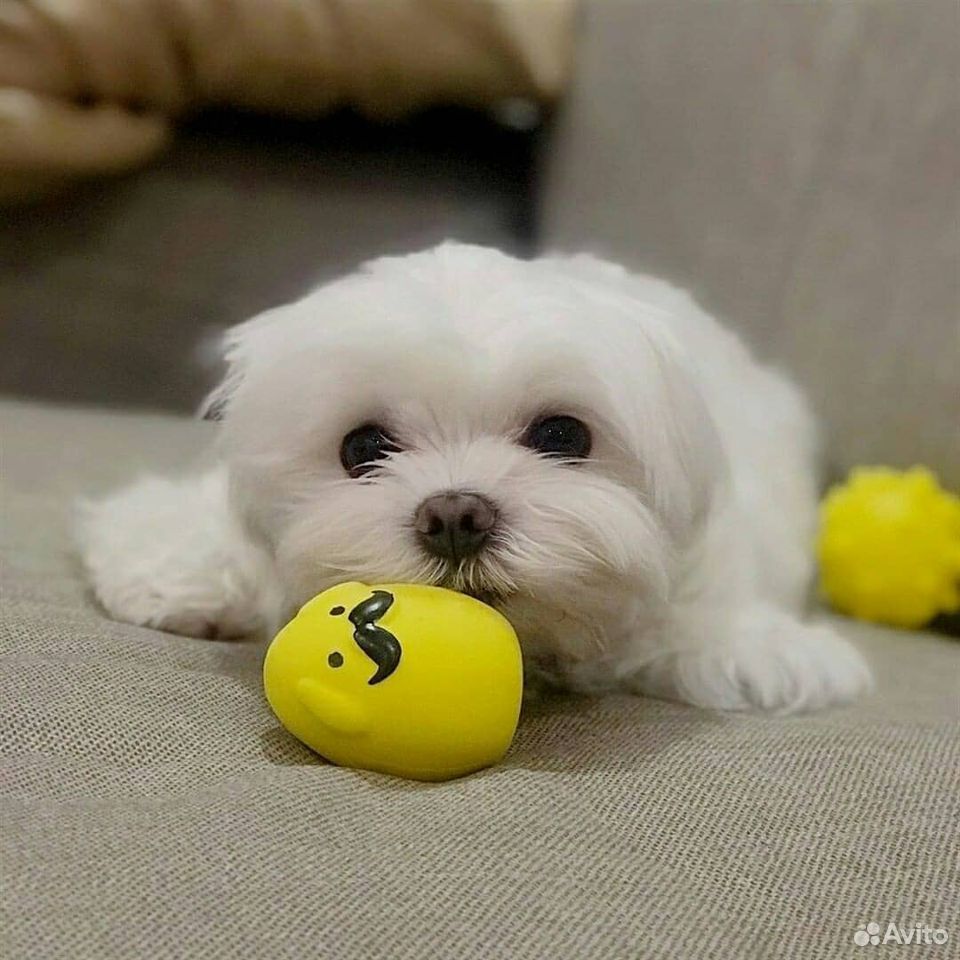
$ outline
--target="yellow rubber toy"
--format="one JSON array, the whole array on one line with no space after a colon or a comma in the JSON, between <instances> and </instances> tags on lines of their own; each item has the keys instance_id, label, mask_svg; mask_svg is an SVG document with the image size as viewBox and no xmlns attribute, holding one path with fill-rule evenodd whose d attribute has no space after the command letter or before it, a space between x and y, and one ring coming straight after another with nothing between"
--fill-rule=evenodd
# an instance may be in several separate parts
<instances>
[{"instance_id":1,"label":"yellow rubber toy","mask_svg":"<svg viewBox=\"0 0 960 960\"><path fill-rule=\"evenodd\" d=\"M268 703L284 727L323 757L336 764L421 780L448 780L491 765L500 760L511 743L518 722L524 674L519 644L512 626L494 609L472 598L438 587L399 584L373 585L351 582L329 589L308 602L270 644L264 664L264 687Z\"/></svg>"},{"instance_id":2,"label":"yellow rubber toy","mask_svg":"<svg viewBox=\"0 0 960 960\"><path fill-rule=\"evenodd\" d=\"M942 490L932 472L918 466L904 472L880 467L855 469L846 483L831 489L821 507L821 523L818 546L822 593L837 610L860 619L905 628L921 627L939 613L952 613L960 609L960 499Z\"/></svg>"}]
</instances>

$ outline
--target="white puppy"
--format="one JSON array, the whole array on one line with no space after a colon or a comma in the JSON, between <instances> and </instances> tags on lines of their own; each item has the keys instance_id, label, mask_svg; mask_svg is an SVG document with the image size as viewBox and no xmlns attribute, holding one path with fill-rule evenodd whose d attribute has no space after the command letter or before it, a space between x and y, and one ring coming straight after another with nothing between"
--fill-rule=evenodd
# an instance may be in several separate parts
<instances>
[{"instance_id":1,"label":"white puppy","mask_svg":"<svg viewBox=\"0 0 960 960\"><path fill-rule=\"evenodd\" d=\"M294 304L265 313L226 335L227 376L205 408L220 418L217 469L182 480L145 479L84 511L81 528L84 559L99 599L113 617L180 633L225 636L270 631L310 596L342 580L428 582L470 592L497 606L518 628L528 665L579 689L625 688L714 708L808 709L849 699L869 685L869 671L856 651L827 628L797 619L808 588L815 503L812 421L798 392L782 376L757 364L741 344L679 290L589 257L550 257L526 263L484 248L449 244L413 256L380 259Z\"/></svg>"}]
</instances>

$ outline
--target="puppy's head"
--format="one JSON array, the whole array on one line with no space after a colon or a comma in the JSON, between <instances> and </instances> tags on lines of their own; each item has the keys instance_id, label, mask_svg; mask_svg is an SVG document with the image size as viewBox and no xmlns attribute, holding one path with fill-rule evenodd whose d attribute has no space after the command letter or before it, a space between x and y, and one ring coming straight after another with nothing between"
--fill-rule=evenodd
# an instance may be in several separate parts
<instances>
[{"instance_id":1,"label":"puppy's head","mask_svg":"<svg viewBox=\"0 0 960 960\"><path fill-rule=\"evenodd\" d=\"M228 376L207 402L222 417L221 434L237 506L248 527L272 552L291 604L344 580L425 582L446 585L495 603L513 620L528 647L565 656L583 656L602 641L609 622L624 622L628 608L664 593L673 551L695 526L709 496L716 446L711 425L662 306L634 296L626 273L583 257L522 262L482 248L446 245L419 255L374 261L358 273L242 325L227 334Z\"/></svg>"}]
</instances>

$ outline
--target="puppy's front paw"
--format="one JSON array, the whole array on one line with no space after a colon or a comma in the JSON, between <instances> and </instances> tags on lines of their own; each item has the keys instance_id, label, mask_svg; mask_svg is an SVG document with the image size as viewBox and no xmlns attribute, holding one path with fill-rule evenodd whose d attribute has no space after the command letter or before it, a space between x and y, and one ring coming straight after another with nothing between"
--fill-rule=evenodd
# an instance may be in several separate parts
<instances>
[{"instance_id":1,"label":"puppy's front paw","mask_svg":"<svg viewBox=\"0 0 960 960\"><path fill-rule=\"evenodd\" d=\"M848 702L870 689L872 682L870 670L860 653L828 626L806 624L778 611L759 610L742 618L739 635L732 641L731 674L746 706L782 712L813 710Z\"/></svg>"},{"instance_id":2,"label":"puppy's front paw","mask_svg":"<svg viewBox=\"0 0 960 960\"><path fill-rule=\"evenodd\" d=\"M729 710L761 709L784 713L813 710L851 701L872 687L870 668L856 649L827 626L805 624L780 611L759 607L747 610L732 623L729 635L699 649L668 654L649 664L639 676L637 684L642 691L678 699L706 708Z\"/></svg>"},{"instance_id":3,"label":"puppy's front paw","mask_svg":"<svg viewBox=\"0 0 960 960\"><path fill-rule=\"evenodd\" d=\"M78 528L83 562L97 599L112 618L129 623L201 638L232 638L250 635L260 629L264 577L258 573L256 558L231 526L220 477L213 475L174 482L158 478L147 478L100 501L81 506Z\"/></svg>"}]
</instances>

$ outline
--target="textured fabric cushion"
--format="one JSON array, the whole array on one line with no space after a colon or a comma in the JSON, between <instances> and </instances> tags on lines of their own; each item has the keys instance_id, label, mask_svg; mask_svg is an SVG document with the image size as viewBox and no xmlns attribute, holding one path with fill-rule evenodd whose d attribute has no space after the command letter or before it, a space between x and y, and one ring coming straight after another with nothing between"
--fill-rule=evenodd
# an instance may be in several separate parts
<instances>
[{"instance_id":1,"label":"textured fabric cushion","mask_svg":"<svg viewBox=\"0 0 960 960\"><path fill-rule=\"evenodd\" d=\"M146 467L183 465L196 454L207 426L168 418L67 411L7 403L0 408L4 452L2 770L3 956L9 960L326 957L341 960L421 960L431 956L484 960L779 957L812 960L861 955L852 936L867 921L946 927L952 939L943 947L921 947L923 958L955 956L960 943L957 826L960 815L960 647L932 636L849 627L879 672L879 692L853 708L793 719L716 715L681 706L632 698L550 699L527 706L515 745L502 766L447 785L422 785L326 766L278 728L260 693L260 646L192 640L109 622L91 603L69 554L66 527L70 500Z\"/></svg>"},{"instance_id":2,"label":"textured fabric cushion","mask_svg":"<svg viewBox=\"0 0 960 960\"><path fill-rule=\"evenodd\" d=\"M824 421L832 462L840 470L861 463L927 464L954 488L960 488L960 211L958 130L960 41L956 0L783 2L774 0L663 3L608 0L585 4L585 25L572 97L555 141L543 219L547 243L564 248L594 246L633 266L663 275L694 291L707 307L741 330L764 356L786 367L804 384Z\"/></svg>"}]
</instances>

